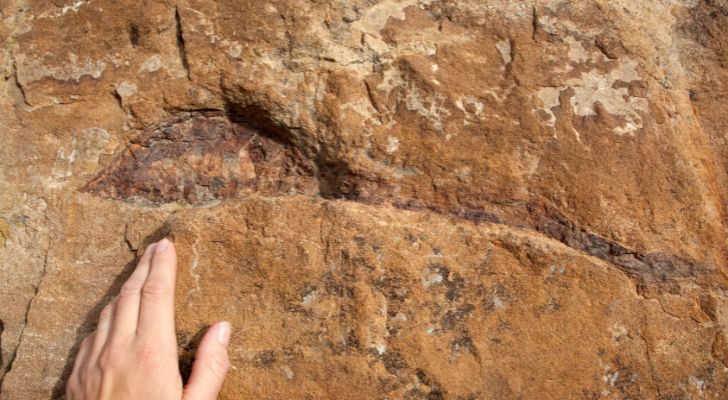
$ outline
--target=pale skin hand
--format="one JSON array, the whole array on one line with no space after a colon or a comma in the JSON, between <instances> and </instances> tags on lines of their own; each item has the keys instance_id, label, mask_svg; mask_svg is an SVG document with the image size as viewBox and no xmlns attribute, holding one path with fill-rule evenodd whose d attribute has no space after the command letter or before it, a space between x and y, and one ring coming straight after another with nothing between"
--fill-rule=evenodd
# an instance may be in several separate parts
<instances>
[{"instance_id":1,"label":"pale skin hand","mask_svg":"<svg viewBox=\"0 0 728 400\"><path fill-rule=\"evenodd\" d=\"M173 244L166 238L147 247L136 268L115 299L103 309L100 315L97 329L83 341L76 359L72 373L67 384L67 398L71 400L215 400L229 367L229 361L226 348L230 337L230 323L218 322L208 330L199 345L189 381L184 388L178 366L177 346L174 322L174 294L177 259Z\"/></svg>"}]
</instances>

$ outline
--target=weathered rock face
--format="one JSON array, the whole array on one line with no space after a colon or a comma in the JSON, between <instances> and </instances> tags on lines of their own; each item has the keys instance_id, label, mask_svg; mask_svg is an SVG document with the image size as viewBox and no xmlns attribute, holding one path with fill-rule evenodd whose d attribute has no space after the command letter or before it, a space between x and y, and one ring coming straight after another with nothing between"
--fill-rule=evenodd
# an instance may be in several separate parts
<instances>
[{"instance_id":1,"label":"weathered rock face","mask_svg":"<svg viewBox=\"0 0 728 400\"><path fill-rule=\"evenodd\" d=\"M0 397L10 399L60 399L79 341L93 329L99 310L127 277L144 245L165 235L175 239L180 257L176 312L183 369L204 326L217 319L232 320L235 330L230 350L233 366L220 398L295 399L728 399L728 241L728 158L725 109L728 77L728 3L719 0L579 1L255 1L58 1L12 0L1 3L0 170Z\"/></svg>"}]
</instances>

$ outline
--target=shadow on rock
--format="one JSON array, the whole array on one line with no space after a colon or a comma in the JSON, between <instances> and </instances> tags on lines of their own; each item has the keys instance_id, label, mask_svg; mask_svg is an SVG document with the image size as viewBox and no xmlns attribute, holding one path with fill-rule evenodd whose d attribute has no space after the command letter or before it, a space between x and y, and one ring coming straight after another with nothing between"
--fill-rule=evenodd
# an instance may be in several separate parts
<instances>
[{"instance_id":1,"label":"shadow on rock","mask_svg":"<svg viewBox=\"0 0 728 400\"><path fill-rule=\"evenodd\" d=\"M118 292L123 284L130 276L138 262L140 255L137 255L135 258L125 265L122 271L115 279L107 291L104 295L87 314L82 324L77 328L75 342L66 357L67 361L59 380L53 389L52 396L52 400L66 399L66 383L73 370L75 359L81 344L85 337L95 330L98 320L99 315L104 306L109 303ZM142 250L152 243L160 240L165 237L170 237L170 227L165 223L164 225L145 238L138 249Z\"/></svg>"}]
</instances>

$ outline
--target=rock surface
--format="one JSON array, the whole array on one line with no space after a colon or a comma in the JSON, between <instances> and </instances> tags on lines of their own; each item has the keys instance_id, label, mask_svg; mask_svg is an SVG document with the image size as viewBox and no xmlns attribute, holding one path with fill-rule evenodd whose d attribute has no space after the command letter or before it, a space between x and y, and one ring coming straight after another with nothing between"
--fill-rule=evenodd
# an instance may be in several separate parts
<instances>
[{"instance_id":1,"label":"rock surface","mask_svg":"<svg viewBox=\"0 0 728 400\"><path fill-rule=\"evenodd\" d=\"M176 314L183 368L187 368L200 331L217 318L233 321L232 368L220 399L728 399L728 202L728 142L725 113L728 79L728 3L722 0L452 1L425 0L279 1L67 1L10 0L0 3L0 71L0 305L0 397L4 399L59 399L79 341L93 329L99 310L118 289L146 244L167 235L175 240L180 256Z\"/></svg>"}]
</instances>

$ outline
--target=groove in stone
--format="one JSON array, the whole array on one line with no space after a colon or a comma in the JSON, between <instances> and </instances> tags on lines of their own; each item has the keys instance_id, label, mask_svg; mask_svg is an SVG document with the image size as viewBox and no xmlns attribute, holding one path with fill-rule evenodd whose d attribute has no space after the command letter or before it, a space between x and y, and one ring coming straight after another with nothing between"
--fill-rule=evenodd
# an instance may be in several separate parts
<instances>
[{"instance_id":1,"label":"groove in stone","mask_svg":"<svg viewBox=\"0 0 728 400\"><path fill-rule=\"evenodd\" d=\"M190 70L189 63L187 55L186 46L183 33L181 17L179 12L179 8L175 6L175 21L176 37L177 45L182 65L186 73L187 79L190 80Z\"/></svg>"},{"instance_id":2,"label":"groove in stone","mask_svg":"<svg viewBox=\"0 0 728 400\"><path fill-rule=\"evenodd\" d=\"M501 216L456 205L429 204L421 199L398 197L392 184L384 178L367 176L354 172L346 162L324 153L308 157L294 142L292 132L272 122L261 110L246 109L229 111L203 110L179 114L171 120L151 127L135 140L114 164L87 185L84 190L105 198L150 205L174 202L192 205L204 204L210 201L244 197L248 195L275 196L299 194L328 199L341 199L374 205L388 205L404 210L432 212L476 223L487 222L535 230L581 252L612 264L633 278L637 284L670 288L677 280L717 275L714 268L688 259L660 252L641 253L582 228L552 207L536 204L524 204L526 214Z\"/></svg>"}]
</instances>

